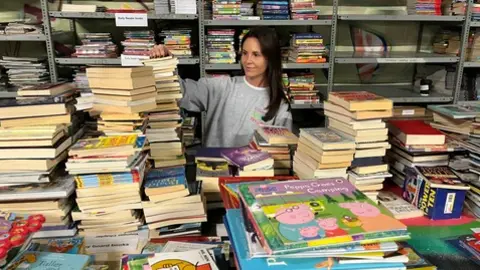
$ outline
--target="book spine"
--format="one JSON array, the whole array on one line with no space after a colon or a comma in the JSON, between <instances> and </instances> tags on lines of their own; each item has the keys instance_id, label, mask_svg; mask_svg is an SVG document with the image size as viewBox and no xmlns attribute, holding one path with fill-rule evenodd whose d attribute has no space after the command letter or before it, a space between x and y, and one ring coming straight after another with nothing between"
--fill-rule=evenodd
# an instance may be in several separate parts
<instances>
[{"instance_id":1,"label":"book spine","mask_svg":"<svg viewBox=\"0 0 480 270\"><path fill-rule=\"evenodd\" d=\"M139 183L140 179L138 171L132 171L131 173L119 174L106 174L84 175L79 175L74 177L77 187L77 188L98 187L115 185L116 184Z\"/></svg>"}]
</instances>

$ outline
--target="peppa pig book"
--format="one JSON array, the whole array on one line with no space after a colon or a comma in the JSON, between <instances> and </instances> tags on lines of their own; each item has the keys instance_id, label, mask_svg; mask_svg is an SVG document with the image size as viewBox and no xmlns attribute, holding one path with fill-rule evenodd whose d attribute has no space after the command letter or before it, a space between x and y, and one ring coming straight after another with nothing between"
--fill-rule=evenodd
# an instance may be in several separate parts
<instances>
[{"instance_id":1,"label":"peppa pig book","mask_svg":"<svg viewBox=\"0 0 480 270\"><path fill-rule=\"evenodd\" d=\"M364 243L381 242L404 239L408 238L407 227L399 221L392 217L388 211L381 209L372 201L359 191L347 180L343 178L333 178L331 179L301 180L254 184L243 184L239 186L246 223L246 227L256 233L267 253L272 254L278 254L304 250L311 250L316 247L342 245L354 243Z\"/></svg>"}]
</instances>

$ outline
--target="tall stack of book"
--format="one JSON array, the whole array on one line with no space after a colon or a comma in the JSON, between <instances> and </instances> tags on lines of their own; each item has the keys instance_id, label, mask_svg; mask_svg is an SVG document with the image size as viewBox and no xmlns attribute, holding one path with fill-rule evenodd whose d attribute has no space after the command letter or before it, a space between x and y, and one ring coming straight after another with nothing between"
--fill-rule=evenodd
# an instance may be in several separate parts
<instances>
[{"instance_id":1,"label":"tall stack of book","mask_svg":"<svg viewBox=\"0 0 480 270\"><path fill-rule=\"evenodd\" d=\"M149 56L151 50L155 44L154 36L154 32L149 30L144 31L124 31L125 40L121 42L124 47L122 54L127 55L145 56Z\"/></svg>"},{"instance_id":2,"label":"tall stack of book","mask_svg":"<svg viewBox=\"0 0 480 270\"><path fill-rule=\"evenodd\" d=\"M117 113L101 112L97 121L97 130L108 136L118 135L122 135L134 133L138 134L142 134L146 131L147 120L143 113L133 113L129 114L125 113Z\"/></svg>"},{"instance_id":3,"label":"tall stack of book","mask_svg":"<svg viewBox=\"0 0 480 270\"><path fill-rule=\"evenodd\" d=\"M75 46L75 52L71 57L88 58L114 58L118 57L118 50L117 45L112 42L111 33L85 33L81 41L82 45Z\"/></svg>"},{"instance_id":4,"label":"tall stack of book","mask_svg":"<svg viewBox=\"0 0 480 270\"><path fill-rule=\"evenodd\" d=\"M212 0L212 8L213 20L239 20L241 17L240 12L241 0Z\"/></svg>"},{"instance_id":5,"label":"tall stack of book","mask_svg":"<svg viewBox=\"0 0 480 270\"><path fill-rule=\"evenodd\" d=\"M145 193L149 200L142 203L145 219L149 229L161 237L168 237L173 232L179 235L194 233L198 233L200 223L206 221L206 215L205 202L202 191L202 181L197 181L187 185L184 166L158 169L154 169L148 172L144 183ZM180 229L185 228L185 230Z\"/></svg>"},{"instance_id":6,"label":"tall stack of book","mask_svg":"<svg viewBox=\"0 0 480 270\"><path fill-rule=\"evenodd\" d=\"M319 92L315 88L315 75L312 73L298 73L296 74L290 74L288 77L288 97L292 104L314 104L320 102Z\"/></svg>"},{"instance_id":7,"label":"tall stack of book","mask_svg":"<svg viewBox=\"0 0 480 270\"><path fill-rule=\"evenodd\" d=\"M294 156L293 163L293 171L302 179L341 177L347 178L347 169L351 164L355 150L355 144L354 140L340 133L328 128L302 128L300 132L297 149Z\"/></svg>"},{"instance_id":8,"label":"tall stack of book","mask_svg":"<svg viewBox=\"0 0 480 270\"><path fill-rule=\"evenodd\" d=\"M390 100L372 93L363 91L356 92L333 92L329 94L328 102L324 102L325 114L328 118L328 127L342 133L355 141L356 144L354 157L348 179L359 189L366 192L370 197L376 197L377 192L382 189L384 179L391 176L388 172L388 166L384 163L383 158L390 147L388 141L388 130L385 123L382 119L387 118L392 116L393 106L393 102Z\"/></svg>"},{"instance_id":9,"label":"tall stack of book","mask_svg":"<svg viewBox=\"0 0 480 270\"><path fill-rule=\"evenodd\" d=\"M146 131L146 135L150 143L151 158L155 161L155 168L169 167L174 166L181 166L187 164L183 152L183 147L178 134L182 119L178 108L177 101L182 98L177 69L178 59L174 57L165 57L163 58L152 59L143 61L144 65L153 68L156 85L156 101L157 105L155 109L147 111L148 123L148 128Z\"/></svg>"},{"instance_id":10,"label":"tall stack of book","mask_svg":"<svg viewBox=\"0 0 480 270\"><path fill-rule=\"evenodd\" d=\"M318 19L319 11L315 6L315 0L291 0L290 2L291 12L291 16L292 20L314 20Z\"/></svg>"},{"instance_id":11,"label":"tall stack of book","mask_svg":"<svg viewBox=\"0 0 480 270\"><path fill-rule=\"evenodd\" d=\"M236 59L234 44L235 29L209 29L207 33L207 41L206 48L207 46L208 63L219 63L226 64L235 63Z\"/></svg>"},{"instance_id":12,"label":"tall stack of book","mask_svg":"<svg viewBox=\"0 0 480 270\"><path fill-rule=\"evenodd\" d=\"M145 136L131 135L103 137L88 139L81 139L69 149L69 159L66 165L69 174L74 175L76 186L76 202L78 206L72 213L73 220L78 221L80 233L84 235L102 233L114 233L134 231L144 224L141 215L141 193L142 182L147 164L147 156L144 152Z\"/></svg>"},{"instance_id":13,"label":"tall stack of book","mask_svg":"<svg viewBox=\"0 0 480 270\"><path fill-rule=\"evenodd\" d=\"M298 141L298 137L292 133L285 127L264 126L257 129L254 134L252 142L250 144L253 148L270 154L274 161L274 175L290 175L290 171L292 168L292 162L290 152L290 145L297 145ZM257 176L270 176L268 175L254 175Z\"/></svg>"},{"instance_id":14,"label":"tall stack of book","mask_svg":"<svg viewBox=\"0 0 480 270\"><path fill-rule=\"evenodd\" d=\"M297 33L292 35L290 42L289 61L293 62L302 63L326 63L326 49L323 43L323 38L321 34L315 33Z\"/></svg>"},{"instance_id":15,"label":"tall stack of book","mask_svg":"<svg viewBox=\"0 0 480 270\"><path fill-rule=\"evenodd\" d=\"M288 8L289 3L288 0L282 0L280 1L276 1L272 3L268 3L271 1L261 1L257 3L257 13L263 21L264 20L286 20L290 19L289 10L289 6Z\"/></svg>"},{"instance_id":16,"label":"tall stack of book","mask_svg":"<svg viewBox=\"0 0 480 270\"><path fill-rule=\"evenodd\" d=\"M238 191L242 204L242 209L228 209L225 218L225 225L232 244L239 269L267 269L272 260L278 260L278 255L287 252L289 256L282 257L282 264L291 266L300 265L306 269L322 268L329 269L404 269L409 257L399 251L390 261L387 255L379 255L373 262L369 253L374 253L398 250L398 246L394 241L408 239L409 235L406 226L389 214L386 210L379 207L354 186L343 178L331 178L315 180L296 180L267 182L263 181L239 184ZM350 254L361 252L366 258L347 258ZM335 247L331 247L330 243L335 243Z\"/></svg>"},{"instance_id":17,"label":"tall stack of book","mask_svg":"<svg viewBox=\"0 0 480 270\"><path fill-rule=\"evenodd\" d=\"M178 58L185 58L192 57L191 42L191 30L187 29L180 29L176 30L164 30L159 34L162 39L163 37L163 43L170 53L174 56Z\"/></svg>"},{"instance_id":18,"label":"tall stack of book","mask_svg":"<svg viewBox=\"0 0 480 270\"><path fill-rule=\"evenodd\" d=\"M8 83L18 87L24 86L42 84L50 81L50 77L47 69L46 58L15 57L3 56L0 61L0 65L4 67L8 71L6 71L8 78Z\"/></svg>"}]
</instances>

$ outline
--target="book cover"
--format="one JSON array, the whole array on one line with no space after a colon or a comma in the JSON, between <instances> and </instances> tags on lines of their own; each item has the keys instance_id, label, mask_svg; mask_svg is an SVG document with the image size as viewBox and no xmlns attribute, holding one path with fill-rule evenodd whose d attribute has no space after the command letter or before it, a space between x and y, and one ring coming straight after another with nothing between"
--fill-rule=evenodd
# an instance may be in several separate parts
<instances>
[{"instance_id":1,"label":"book cover","mask_svg":"<svg viewBox=\"0 0 480 270\"><path fill-rule=\"evenodd\" d=\"M140 183L140 176L138 170L132 170L131 172L119 173L94 174L75 175L74 178L77 188L86 188L95 187L110 186L115 184Z\"/></svg>"},{"instance_id":2,"label":"book cover","mask_svg":"<svg viewBox=\"0 0 480 270\"><path fill-rule=\"evenodd\" d=\"M26 186L11 186L0 189L0 201L24 200L26 197L32 200L47 199L66 198L72 194L75 188L75 183L72 176L64 176L58 178L53 181L46 183L30 184Z\"/></svg>"},{"instance_id":3,"label":"book cover","mask_svg":"<svg viewBox=\"0 0 480 270\"><path fill-rule=\"evenodd\" d=\"M480 103L476 102L465 104L458 104L436 105L428 105L428 109L446 116L456 119L474 118L480 115Z\"/></svg>"},{"instance_id":4,"label":"book cover","mask_svg":"<svg viewBox=\"0 0 480 270\"><path fill-rule=\"evenodd\" d=\"M390 120L389 122L388 120L389 128L389 129L393 127L400 131L404 134L409 135L444 135L443 133L427 124L422 120Z\"/></svg>"},{"instance_id":5,"label":"book cover","mask_svg":"<svg viewBox=\"0 0 480 270\"><path fill-rule=\"evenodd\" d=\"M339 270L354 269L356 270L367 269L373 270L378 268L383 269L403 269L403 264L397 263L374 264L370 263L349 265L340 265L337 259L330 257L315 257L311 258L299 257L277 257L249 258L248 241L245 232L246 228L242 216L241 210L237 209L228 210L224 219L224 223L226 226L236 258L237 259L241 269L271 269L269 268L282 269L308 270L321 269ZM344 249L348 249L352 246L349 246Z\"/></svg>"},{"instance_id":6,"label":"book cover","mask_svg":"<svg viewBox=\"0 0 480 270\"><path fill-rule=\"evenodd\" d=\"M222 152L226 150L232 149L234 148L220 148L211 147L207 148L202 148L198 149L195 155L195 159L198 160L213 160L220 161L224 160L223 155L222 157Z\"/></svg>"},{"instance_id":7,"label":"book cover","mask_svg":"<svg viewBox=\"0 0 480 270\"><path fill-rule=\"evenodd\" d=\"M249 165L257 163L271 158L269 153L260 151L246 146L243 147L235 148L222 151L222 155L225 159L241 169Z\"/></svg>"},{"instance_id":8,"label":"book cover","mask_svg":"<svg viewBox=\"0 0 480 270\"><path fill-rule=\"evenodd\" d=\"M179 167L166 168L158 169L153 169L149 171L146 177L144 187L147 188L158 188L174 186L179 185L185 185L186 183L185 171L185 167L181 166Z\"/></svg>"},{"instance_id":9,"label":"book cover","mask_svg":"<svg viewBox=\"0 0 480 270\"><path fill-rule=\"evenodd\" d=\"M160 253L156 254L152 257L148 258L148 262L152 270L160 270L174 266L180 269L186 269L209 270L218 270L214 260L207 249L201 249L199 250L194 250L182 252L174 252Z\"/></svg>"},{"instance_id":10,"label":"book cover","mask_svg":"<svg viewBox=\"0 0 480 270\"><path fill-rule=\"evenodd\" d=\"M38 269L61 270L81 270L85 268L91 261L91 256L85 255L75 254L55 253L45 252L25 251L7 266L6 269L10 270L17 269Z\"/></svg>"},{"instance_id":11,"label":"book cover","mask_svg":"<svg viewBox=\"0 0 480 270\"><path fill-rule=\"evenodd\" d=\"M361 111L370 110L368 111L377 110L392 110L393 106L393 102L386 98L367 91L341 91L337 92L333 92L329 93L328 98L329 101L337 104L351 111Z\"/></svg>"},{"instance_id":12,"label":"book cover","mask_svg":"<svg viewBox=\"0 0 480 270\"><path fill-rule=\"evenodd\" d=\"M288 181L283 182L263 184L244 184L239 187L242 200L246 207L249 221L264 240L267 251L272 254L287 249L302 249L344 243L350 243L382 238L387 235L394 236L405 236L407 227L391 216L385 209L381 209L347 180L343 178L333 178L329 179Z\"/></svg>"},{"instance_id":13,"label":"book cover","mask_svg":"<svg viewBox=\"0 0 480 270\"><path fill-rule=\"evenodd\" d=\"M463 183L459 177L447 166L441 166L429 167L417 166L416 168L425 178L427 180L431 183L431 187L435 188L440 187L440 188L455 189L468 190L469 186Z\"/></svg>"},{"instance_id":14,"label":"book cover","mask_svg":"<svg viewBox=\"0 0 480 270\"><path fill-rule=\"evenodd\" d=\"M84 251L85 244L84 239L83 237L74 237L74 238L52 239L48 241L47 245L46 252L60 253L77 254L82 254Z\"/></svg>"},{"instance_id":15,"label":"book cover","mask_svg":"<svg viewBox=\"0 0 480 270\"><path fill-rule=\"evenodd\" d=\"M331 129L327 128L301 128L300 131L300 137L304 136L315 144L317 144L324 149L328 150L329 149L355 149L355 142L350 138Z\"/></svg>"},{"instance_id":16,"label":"book cover","mask_svg":"<svg viewBox=\"0 0 480 270\"><path fill-rule=\"evenodd\" d=\"M399 253L407 256L409 260L405 265L408 269L415 269L434 270L437 268L423 256L419 253L412 247L406 242L397 242L399 249L398 251Z\"/></svg>"},{"instance_id":17,"label":"book cover","mask_svg":"<svg viewBox=\"0 0 480 270\"><path fill-rule=\"evenodd\" d=\"M101 149L110 148L112 147L131 146L134 148L142 148L145 143L146 137L142 135L133 134L129 135L111 136L102 137L87 139L82 139L76 142L70 149L70 151L80 150Z\"/></svg>"},{"instance_id":18,"label":"book cover","mask_svg":"<svg viewBox=\"0 0 480 270\"><path fill-rule=\"evenodd\" d=\"M298 140L298 137L293 134L288 128L280 126L262 126L257 129L258 134L262 137L270 144L296 144Z\"/></svg>"}]
</instances>

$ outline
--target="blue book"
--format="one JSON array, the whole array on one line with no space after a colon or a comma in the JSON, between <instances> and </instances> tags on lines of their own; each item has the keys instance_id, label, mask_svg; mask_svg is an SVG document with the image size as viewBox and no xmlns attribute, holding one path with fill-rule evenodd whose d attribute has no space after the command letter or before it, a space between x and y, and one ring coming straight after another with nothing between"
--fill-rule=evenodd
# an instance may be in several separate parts
<instances>
[{"instance_id":1,"label":"blue book","mask_svg":"<svg viewBox=\"0 0 480 270\"><path fill-rule=\"evenodd\" d=\"M145 185L144 183L145 188L162 188L180 185L185 187L186 183L185 168L182 166L176 167L151 170L147 175L145 181Z\"/></svg>"},{"instance_id":2,"label":"blue book","mask_svg":"<svg viewBox=\"0 0 480 270\"><path fill-rule=\"evenodd\" d=\"M240 209L228 209L224 219L224 223L227 229L239 266L240 270L260 269L313 270L320 269L341 270L384 269L398 270L406 268L403 263L372 263L350 264L339 264L337 260L333 258L299 258L277 257L274 256L261 258L249 258L248 243L246 238L244 220Z\"/></svg>"},{"instance_id":3,"label":"blue book","mask_svg":"<svg viewBox=\"0 0 480 270\"><path fill-rule=\"evenodd\" d=\"M91 260L91 256L85 255L76 254L54 253L44 252L26 251L18 256L9 264L8 269L33 269L64 270L81 270L90 264Z\"/></svg>"}]
</instances>

